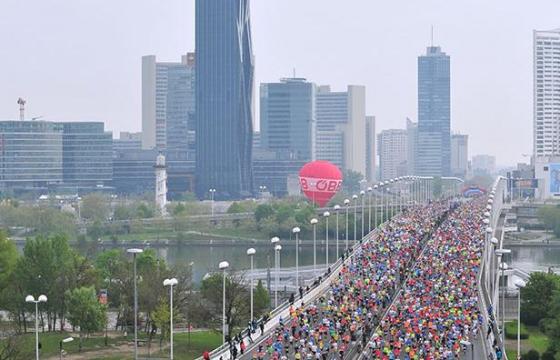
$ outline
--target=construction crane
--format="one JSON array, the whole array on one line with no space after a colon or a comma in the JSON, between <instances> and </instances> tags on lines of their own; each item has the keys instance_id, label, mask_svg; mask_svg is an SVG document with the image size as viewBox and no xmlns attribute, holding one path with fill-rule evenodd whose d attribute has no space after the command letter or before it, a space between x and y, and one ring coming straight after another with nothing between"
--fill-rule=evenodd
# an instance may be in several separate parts
<instances>
[{"instance_id":1,"label":"construction crane","mask_svg":"<svg viewBox=\"0 0 560 360\"><path fill-rule=\"evenodd\" d=\"M20 117L20 121L24 121L24 114L26 101L22 98L18 98L17 104L19 104L20 108L19 106Z\"/></svg>"}]
</instances>

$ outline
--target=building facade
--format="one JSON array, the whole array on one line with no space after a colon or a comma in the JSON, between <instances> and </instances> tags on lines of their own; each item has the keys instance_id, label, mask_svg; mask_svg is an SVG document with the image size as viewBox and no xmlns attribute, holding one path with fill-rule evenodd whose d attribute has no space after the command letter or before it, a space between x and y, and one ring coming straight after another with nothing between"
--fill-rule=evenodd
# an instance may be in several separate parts
<instances>
[{"instance_id":1,"label":"building facade","mask_svg":"<svg viewBox=\"0 0 560 360\"><path fill-rule=\"evenodd\" d=\"M458 134L452 134L451 139L451 168L452 176L464 179L466 178L468 170L468 135Z\"/></svg>"},{"instance_id":2,"label":"building facade","mask_svg":"<svg viewBox=\"0 0 560 360\"><path fill-rule=\"evenodd\" d=\"M474 176L489 176L495 174L496 168L496 161L495 157L491 155L482 154L480 155L476 155L472 157L471 162L472 171Z\"/></svg>"},{"instance_id":3,"label":"building facade","mask_svg":"<svg viewBox=\"0 0 560 360\"><path fill-rule=\"evenodd\" d=\"M169 156L184 157L187 151L193 152L193 144L189 142L189 133L194 127L195 101L195 53L189 53L182 57L182 61L178 63L170 62L157 62L154 55L142 56L142 149L155 149Z\"/></svg>"},{"instance_id":4,"label":"building facade","mask_svg":"<svg viewBox=\"0 0 560 360\"><path fill-rule=\"evenodd\" d=\"M378 141L377 139L380 171L380 180L385 181L400 176L404 176L406 171L407 149L407 132L403 129L391 129L381 131L378 135Z\"/></svg>"},{"instance_id":5,"label":"building facade","mask_svg":"<svg viewBox=\"0 0 560 360\"><path fill-rule=\"evenodd\" d=\"M560 155L560 43L560 27L559 29L548 31L533 31L534 81L534 113L533 136L533 153L536 158L551 157Z\"/></svg>"},{"instance_id":6,"label":"building facade","mask_svg":"<svg viewBox=\"0 0 560 360\"><path fill-rule=\"evenodd\" d=\"M376 180L376 125L375 116L366 116L366 155L366 170L365 177L367 181L372 182Z\"/></svg>"},{"instance_id":7,"label":"building facade","mask_svg":"<svg viewBox=\"0 0 560 360\"><path fill-rule=\"evenodd\" d=\"M65 186L70 187L75 187L79 190L88 191L110 186L113 178L112 158L113 144L112 133L105 131L103 122L64 122L60 124L63 130L63 181Z\"/></svg>"},{"instance_id":8,"label":"building facade","mask_svg":"<svg viewBox=\"0 0 560 360\"><path fill-rule=\"evenodd\" d=\"M421 176L449 176L451 172L450 101L450 57L441 51L441 47L429 46L426 55L418 56L418 135L415 165L415 174Z\"/></svg>"},{"instance_id":9,"label":"building facade","mask_svg":"<svg viewBox=\"0 0 560 360\"><path fill-rule=\"evenodd\" d=\"M316 124L316 111L315 100L316 86L302 78L283 79L277 83L263 83L260 87L260 140L261 148L273 151L285 158L309 161L316 159L316 142L315 138Z\"/></svg>"},{"instance_id":10,"label":"building facade","mask_svg":"<svg viewBox=\"0 0 560 360\"><path fill-rule=\"evenodd\" d=\"M252 177L252 151L253 71L254 73L252 46L249 0L197 0L195 5L196 59L196 107L196 191L199 198L207 197L209 188L216 189L216 198L237 198L250 196L253 190Z\"/></svg>"},{"instance_id":11,"label":"building facade","mask_svg":"<svg viewBox=\"0 0 560 360\"><path fill-rule=\"evenodd\" d=\"M407 144L407 175L416 175L416 164L418 136L418 123L406 117Z\"/></svg>"}]
</instances>

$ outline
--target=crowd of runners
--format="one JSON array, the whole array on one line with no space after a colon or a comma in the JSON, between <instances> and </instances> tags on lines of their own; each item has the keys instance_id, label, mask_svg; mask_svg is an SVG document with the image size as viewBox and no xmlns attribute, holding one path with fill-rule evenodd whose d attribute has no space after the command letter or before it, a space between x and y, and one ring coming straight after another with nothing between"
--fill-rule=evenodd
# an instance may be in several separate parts
<instances>
[{"instance_id":1,"label":"crowd of runners","mask_svg":"<svg viewBox=\"0 0 560 360\"><path fill-rule=\"evenodd\" d=\"M303 304L299 301L291 307L287 318L280 320L280 324L259 346L248 353L245 358L260 359L341 359L351 351L361 351L362 344L366 343L386 309L390 304L401 281L405 279L414 261L418 258L429 233L434 232L448 207L447 203L435 203L414 209L397 216L379 230L378 234L370 241L365 242L345 264L335 279L331 281L327 292L311 304Z\"/></svg>"},{"instance_id":2,"label":"crowd of runners","mask_svg":"<svg viewBox=\"0 0 560 360\"><path fill-rule=\"evenodd\" d=\"M481 263L481 257L484 235L483 230L482 215L485 203L482 199L466 203L452 212L437 230L418 260L416 266L411 272L395 302L389 310L365 348L366 358L377 359L458 359L463 351L461 341L473 342L482 322L482 316L478 310L477 277Z\"/></svg>"}]
</instances>

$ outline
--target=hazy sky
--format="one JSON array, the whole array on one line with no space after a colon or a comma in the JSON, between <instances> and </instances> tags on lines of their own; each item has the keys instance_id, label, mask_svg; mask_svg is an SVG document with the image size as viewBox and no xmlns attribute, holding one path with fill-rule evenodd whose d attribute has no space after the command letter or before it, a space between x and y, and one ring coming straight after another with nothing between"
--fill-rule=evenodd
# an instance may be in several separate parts
<instances>
[{"instance_id":1,"label":"hazy sky","mask_svg":"<svg viewBox=\"0 0 560 360\"><path fill-rule=\"evenodd\" d=\"M496 154L498 165L524 160L521 154L532 152L532 29L560 28L560 0L392 0L252 0L253 43L256 60L256 83L274 81L291 75L295 67L298 77L305 77L318 84L330 84L334 90L343 90L347 84L362 84L367 86L367 113L377 117L377 130L404 127L406 116L417 119L417 58L430 42L430 26L435 28L434 42L451 56L452 76L452 130L470 134L469 154L489 153ZM43 116L48 120L102 120L111 131L139 131L141 127L141 55L152 54L165 61L179 61L181 54L194 50L194 0L0 0L0 119L15 119L18 115L17 97L28 99L27 117Z\"/></svg>"}]
</instances>

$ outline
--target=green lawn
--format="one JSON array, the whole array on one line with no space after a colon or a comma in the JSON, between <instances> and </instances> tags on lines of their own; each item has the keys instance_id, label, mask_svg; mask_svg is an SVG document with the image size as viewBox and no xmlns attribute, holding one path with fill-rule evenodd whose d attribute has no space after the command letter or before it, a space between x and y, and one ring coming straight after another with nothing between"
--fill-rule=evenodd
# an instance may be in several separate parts
<instances>
[{"instance_id":1,"label":"green lawn","mask_svg":"<svg viewBox=\"0 0 560 360\"><path fill-rule=\"evenodd\" d=\"M536 350L541 354L546 351L549 346L550 342L548 336L544 334L535 326L525 326L529 334L529 338L525 340L521 340L521 350L522 354L527 352L532 349ZM509 359L516 359L517 353L517 340L506 340L506 351Z\"/></svg>"}]
</instances>

